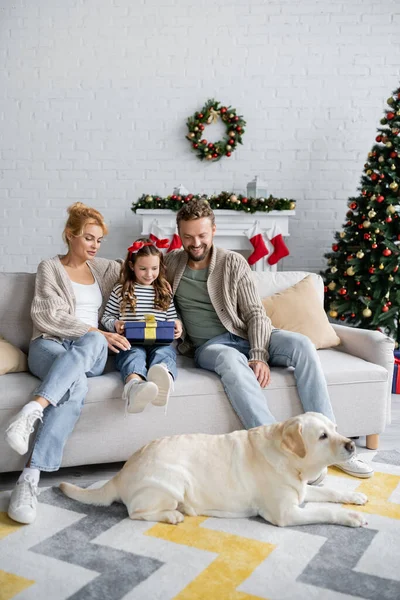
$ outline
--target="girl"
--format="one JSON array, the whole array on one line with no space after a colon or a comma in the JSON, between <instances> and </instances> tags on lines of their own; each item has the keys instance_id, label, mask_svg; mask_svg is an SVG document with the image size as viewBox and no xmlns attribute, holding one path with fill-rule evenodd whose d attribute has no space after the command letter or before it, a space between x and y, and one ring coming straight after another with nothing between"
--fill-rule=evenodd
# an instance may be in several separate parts
<instances>
[{"instance_id":1,"label":"girl","mask_svg":"<svg viewBox=\"0 0 400 600\"><path fill-rule=\"evenodd\" d=\"M133 243L128 252L121 274L120 282L114 286L102 318L102 325L109 331L124 335L125 322L144 320L144 314L153 314L157 321L174 320L174 340L182 335L182 325L177 316L169 285L165 277L165 268L162 253L150 239L139 239ZM176 375L176 350L171 346L138 346L116 353L116 368L120 371L124 385L123 398L126 402L127 411L131 413L142 412L149 401L158 406L163 406L167 404L174 379Z\"/></svg>"}]
</instances>

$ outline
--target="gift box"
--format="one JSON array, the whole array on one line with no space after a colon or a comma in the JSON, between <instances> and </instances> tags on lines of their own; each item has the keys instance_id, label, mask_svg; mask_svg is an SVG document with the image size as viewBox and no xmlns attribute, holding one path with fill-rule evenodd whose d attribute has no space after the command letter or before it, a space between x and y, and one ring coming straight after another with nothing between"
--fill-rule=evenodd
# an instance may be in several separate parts
<instances>
[{"instance_id":1,"label":"gift box","mask_svg":"<svg viewBox=\"0 0 400 600\"><path fill-rule=\"evenodd\" d=\"M394 363L395 361L394 367L392 385L392 393L395 394L400 394L400 350L395 350L394 353Z\"/></svg>"},{"instance_id":2,"label":"gift box","mask_svg":"<svg viewBox=\"0 0 400 600\"><path fill-rule=\"evenodd\" d=\"M145 320L143 321L125 322L125 336L132 345L169 345L174 340L174 321L157 321L154 315L145 315Z\"/></svg>"}]
</instances>

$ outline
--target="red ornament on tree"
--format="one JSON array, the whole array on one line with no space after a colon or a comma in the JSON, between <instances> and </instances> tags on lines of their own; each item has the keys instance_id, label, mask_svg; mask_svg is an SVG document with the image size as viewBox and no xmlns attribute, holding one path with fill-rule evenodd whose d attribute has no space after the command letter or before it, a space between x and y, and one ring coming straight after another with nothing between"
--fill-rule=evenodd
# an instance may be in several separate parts
<instances>
[{"instance_id":1,"label":"red ornament on tree","mask_svg":"<svg viewBox=\"0 0 400 600\"><path fill-rule=\"evenodd\" d=\"M378 178L378 174L374 173L372 173L370 177L372 181L376 181Z\"/></svg>"},{"instance_id":2,"label":"red ornament on tree","mask_svg":"<svg viewBox=\"0 0 400 600\"><path fill-rule=\"evenodd\" d=\"M346 295L347 291L347 289L346 288L342 288L339 290L339 294L342 295Z\"/></svg>"},{"instance_id":3,"label":"red ornament on tree","mask_svg":"<svg viewBox=\"0 0 400 600\"><path fill-rule=\"evenodd\" d=\"M371 266L368 270L370 274L373 274L375 270L375 267Z\"/></svg>"},{"instance_id":4,"label":"red ornament on tree","mask_svg":"<svg viewBox=\"0 0 400 600\"><path fill-rule=\"evenodd\" d=\"M371 236L370 235L369 233L365 233L364 236L363 236L365 240L369 240Z\"/></svg>"},{"instance_id":5,"label":"red ornament on tree","mask_svg":"<svg viewBox=\"0 0 400 600\"><path fill-rule=\"evenodd\" d=\"M340 247L336 244L333 244L332 246L332 250L335 252L337 252L339 248Z\"/></svg>"},{"instance_id":6,"label":"red ornament on tree","mask_svg":"<svg viewBox=\"0 0 400 600\"><path fill-rule=\"evenodd\" d=\"M382 308L382 312L388 312L389 308L389 305L388 307L386 303Z\"/></svg>"},{"instance_id":7,"label":"red ornament on tree","mask_svg":"<svg viewBox=\"0 0 400 600\"><path fill-rule=\"evenodd\" d=\"M383 255L386 257L390 256L392 253L392 252L389 248L385 248L383 251Z\"/></svg>"},{"instance_id":8,"label":"red ornament on tree","mask_svg":"<svg viewBox=\"0 0 400 600\"><path fill-rule=\"evenodd\" d=\"M353 202L348 206L353 210L355 210L357 208L357 204L354 202Z\"/></svg>"},{"instance_id":9,"label":"red ornament on tree","mask_svg":"<svg viewBox=\"0 0 400 600\"><path fill-rule=\"evenodd\" d=\"M388 216L385 220L387 223L391 223L392 221L392 217Z\"/></svg>"},{"instance_id":10,"label":"red ornament on tree","mask_svg":"<svg viewBox=\"0 0 400 600\"><path fill-rule=\"evenodd\" d=\"M377 202L379 203L383 202L385 198L384 197L383 195L379 195L376 199Z\"/></svg>"},{"instance_id":11,"label":"red ornament on tree","mask_svg":"<svg viewBox=\"0 0 400 600\"><path fill-rule=\"evenodd\" d=\"M242 202L243 204L247 204L248 202L248 200L245 196L243 199L242 197Z\"/></svg>"},{"instance_id":12,"label":"red ornament on tree","mask_svg":"<svg viewBox=\"0 0 400 600\"><path fill-rule=\"evenodd\" d=\"M388 112L386 116L388 120L392 120L395 116L396 115L392 112Z\"/></svg>"},{"instance_id":13,"label":"red ornament on tree","mask_svg":"<svg viewBox=\"0 0 400 600\"><path fill-rule=\"evenodd\" d=\"M376 249L378 247L376 243L373 243L371 247L373 248L371 249Z\"/></svg>"},{"instance_id":14,"label":"red ornament on tree","mask_svg":"<svg viewBox=\"0 0 400 600\"><path fill-rule=\"evenodd\" d=\"M382 141L382 137L383 136L379 135L376 137L376 142L380 143Z\"/></svg>"}]
</instances>

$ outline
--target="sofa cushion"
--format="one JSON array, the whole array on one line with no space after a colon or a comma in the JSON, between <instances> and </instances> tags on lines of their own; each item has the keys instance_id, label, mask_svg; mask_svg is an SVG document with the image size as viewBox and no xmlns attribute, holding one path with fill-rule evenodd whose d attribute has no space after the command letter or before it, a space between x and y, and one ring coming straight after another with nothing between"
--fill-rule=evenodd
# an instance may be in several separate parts
<instances>
[{"instance_id":1,"label":"sofa cushion","mask_svg":"<svg viewBox=\"0 0 400 600\"><path fill-rule=\"evenodd\" d=\"M319 357L329 386L347 386L354 383L364 382L368 385L377 382L386 382L388 375L385 368L333 349L325 349L318 352ZM174 403L174 397L189 398L193 396L210 396L223 393L223 388L220 378L214 373L196 368L192 359L178 356L178 375L170 401ZM28 373L11 373L0 377L0 410L12 409L17 411L28 401L39 384L39 379ZM107 402L111 400L121 401L123 387L119 371L113 371L98 377L88 378L89 389L85 403L90 404ZM282 395L287 393L288 389L296 387L292 368L271 368L271 383L265 390L266 400L269 393L276 392Z\"/></svg>"},{"instance_id":2,"label":"sofa cushion","mask_svg":"<svg viewBox=\"0 0 400 600\"><path fill-rule=\"evenodd\" d=\"M27 358L25 354L18 348L9 343L9 342L0 336L0 376L9 373L22 372L28 370L27 363Z\"/></svg>"},{"instance_id":3,"label":"sofa cushion","mask_svg":"<svg viewBox=\"0 0 400 600\"><path fill-rule=\"evenodd\" d=\"M267 314L271 320L274 327L285 330L300 333L307 336L314 344L317 349L322 348L327 348L338 345L340 341L329 321L319 298L311 277L307 276L303 280L279 293L273 295L262 300L263 305Z\"/></svg>"},{"instance_id":4,"label":"sofa cushion","mask_svg":"<svg viewBox=\"0 0 400 600\"><path fill-rule=\"evenodd\" d=\"M267 297L282 291L296 284L308 276L310 276L319 298L322 306L324 303L324 284L321 276L315 273L299 271L276 272L266 271L260 273L256 272L252 272L252 275L257 287L259 293L262 298Z\"/></svg>"},{"instance_id":5,"label":"sofa cushion","mask_svg":"<svg viewBox=\"0 0 400 600\"><path fill-rule=\"evenodd\" d=\"M27 353L32 332L32 323L30 315L31 304L34 292L35 274L29 273L0 273L0 334L11 343Z\"/></svg>"}]
</instances>

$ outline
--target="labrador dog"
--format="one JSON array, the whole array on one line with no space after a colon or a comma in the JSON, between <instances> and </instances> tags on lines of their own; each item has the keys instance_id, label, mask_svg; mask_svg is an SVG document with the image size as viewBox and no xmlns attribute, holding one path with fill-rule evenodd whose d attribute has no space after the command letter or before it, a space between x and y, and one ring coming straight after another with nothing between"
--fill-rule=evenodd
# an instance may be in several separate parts
<instances>
[{"instance_id":1,"label":"labrador dog","mask_svg":"<svg viewBox=\"0 0 400 600\"><path fill-rule=\"evenodd\" d=\"M60 489L69 497L86 504L109 506L113 501L122 501L126 506L130 518L176 524L184 520L184 515L194 516L199 515L229 518L259 516L278 527L321 523L333 523L353 527L365 526L367 522L361 513L344 509L311 504L302 509L302 502L345 503L364 505L367 501L366 494L350 491L342 491L307 485L308 481L315 480L326 466L349 459L355 452L355 442L336 433L336 427L329 419L318 413L309 412L283 422L222 435L195 434L179 435L158 439L141 448L127 461L122 470L101 488L85 490L69 483L60 483Z\"/></svg>"}]
</instances>

